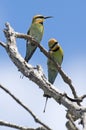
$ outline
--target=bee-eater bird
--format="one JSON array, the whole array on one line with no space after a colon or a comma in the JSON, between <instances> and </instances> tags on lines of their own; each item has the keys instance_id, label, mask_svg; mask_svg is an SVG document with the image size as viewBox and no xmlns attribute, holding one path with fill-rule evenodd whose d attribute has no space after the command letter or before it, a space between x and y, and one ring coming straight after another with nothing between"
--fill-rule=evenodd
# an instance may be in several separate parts
<instances>
[{"instance_id":1,"label":"bee-eater bird","mask_svg":"<svg viewBox=\"0 0 86 130\"><path fill-rule=\"evenodd\" d=\"M54 59L54 61L60 65L61 66L63 59L63 51L61 47L56 39L53 38L49 40L48 44L49 48L49 52L50 56ZM52 60L48 59L47 61L48 73L48 81L52 84L53 84L55 80L58 73L58 71L55 65ZM47 101L50 96L46 95L43 95L46 97L46 101L44 111L45 112Z\"/></svg>"},{"instance_id":2,"label":"bee-eater bird","mask_svg":"<svg viewBox=\"0 0 86 130\"><path fill-rule=\"evenodd\" d=\"M53 17L51 16L44 17L43 15L37 15L33 17L31 26L30 27L27 33L29 35L31 35L39 44L41 41L43 36L44 30L43 22L46 20L44 19L51 18ZM26 47L26 52L25 61L28 62L32 56L35 51L37 47L35 44L36 43L30 42L32 41L27 40Z\"/></svg>"}]
</instances>

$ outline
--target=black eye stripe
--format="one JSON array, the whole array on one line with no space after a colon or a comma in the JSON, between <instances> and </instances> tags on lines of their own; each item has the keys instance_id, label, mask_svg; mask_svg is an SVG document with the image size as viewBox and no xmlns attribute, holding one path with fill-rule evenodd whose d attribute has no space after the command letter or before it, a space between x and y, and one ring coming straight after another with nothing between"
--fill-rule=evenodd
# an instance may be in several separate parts
<instances>
[{"instance_id":1,"label":"black eye stripe","mask_svg":"<svg viewBox=\"0 0 86 130\"><path fill-rule=\"evenodd\" d=\"M51 51L55 52L59 50L59 47L58 47L53 50Z\"/></svg>"},{"instance_id":2,"label":"black eye stripe","mask_svg":"<svg viewBox=\"0 0 86 130\"><path fill-rule=\"evenodd\" d=\"M53 49L51 48L55 47L56 44L57 46L58 42L56 42L49 48Z\"/></svg>"}]
</instances>

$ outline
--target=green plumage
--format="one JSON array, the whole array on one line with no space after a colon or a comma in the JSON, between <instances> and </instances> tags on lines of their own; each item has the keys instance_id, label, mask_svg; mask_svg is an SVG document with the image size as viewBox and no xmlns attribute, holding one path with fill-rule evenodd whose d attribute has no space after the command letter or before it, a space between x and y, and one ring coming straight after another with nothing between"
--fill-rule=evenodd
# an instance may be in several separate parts
<instances>
[{"instance_id":1,"label":"green plumage","mask_svg":"<svg viewBox=\"0 0 86 130\"><path fill-rule=\"evenodd\" d=\"M32 36L32 38L33 36L35 40L39 43L41 42L44 30L44 28L42 24L38 23L32 23L32 24L27 34ZM27 41L26 48L26 55L25 60L28 62L32 56L35 51L37 47L35 44L29 41Z\"/></svg>"},{"instance_id":2,"label":"green plumage","mask_svg":"<svg viewBox=\"0 0 86 130\"><path fill-rule=\"evenodd\" d=\"M52 58L53 58L56 63L57 63L61 66L63 59L63 51L61 47L57 41L57 40L53 38L51 39L50 39L48 43L49 49L49 53ZM53 84L55 80L58 73L58 71L55 65L52 61L53 60L48 59L47 63L48 69L48 81L52 84ZM47 94L44 94L44 95L46 98L45 106L44 109L44 113L45 111L48 99L49 98L51 97Z\"/></svg>"},{"instance_id":3,"label":"green plumage","mask_svg":"<svg viewBox=\"0 0 86 130\"><path fill-rule=\"evenodd\" d=\"M37 15L33 17L31 26L27 33L27 34L32 36L38 43L40 43L42 39L44 31L44 27L43 24L44 20L48 18L52 18L52 16L49 16L45 17L41 15ZM37 47L34 43L29 41L30 40L27 40L26 47L26 52L25 61L27 61L28 62L32 56L35 51Z\"/></svg>"},{"instance_id":4,"label":"green plumage","mask_svg":"<svg viewBox=\"0 0 86 130\"><path fill-rule=\"evenodd\" d=\"M48 60L47 64L48 66L48 78L49 82L53 84L55 80L58 73L58 71L53 62L49 59ZM53 58L60 66L63 60L63 51L61 47L59 45L59 49L56 51L51 51L53 50L49 51L49 52L52 58Z\"/></svg>"}]
</instances>

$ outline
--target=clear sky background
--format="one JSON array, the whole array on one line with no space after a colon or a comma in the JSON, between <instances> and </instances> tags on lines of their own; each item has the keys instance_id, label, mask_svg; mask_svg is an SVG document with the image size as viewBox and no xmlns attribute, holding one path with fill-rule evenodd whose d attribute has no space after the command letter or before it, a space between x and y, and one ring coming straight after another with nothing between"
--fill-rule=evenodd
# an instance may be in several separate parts
<instances>
[{"instance_id":1,"label":"clear sky background","mask_svg":"<svg viewBox=\"0 0 86 130\"><path fill-rule=\"evenodd\" d=\"M43 38L41 43L47 50L48 48L48 40L53 37L57 39L61 45L64 51L64 59L63 61L62 68L66 73L72 80L73 84L75 87L78 95L82 96L80 95L86 94L86 0L70 0L72 1L66 0L46 0L48 1L42 0L14 0L16 1L8 0L0 0L0 40L5 42L5 38L3 32L5 22L9 22L16 32L27 33L27 31L30 26L32 19L33 16L37 14L41 14L45 16L53 16L53 18L51 19L47 19L44 24L45 29ZM43 91L35 84L29 80L25 77L22 80L20 77L21 74L16 67L12 62L8 56L5 50L0 46L0 83L6 87L25 104L45 123L49 125L53 130L61 129L66 130L65 125L66 120L65 117L66 111L65 113L66 107L65 109L62 105L58 105L53 99L49 100L47 105L46 112L47 113L43 113L43 110L45 102L45 98L43 96ZM35 123L32 117L14 101L5 92L0 89L0 120L4 120L9 122L16 123L20 125L31 127L38 127L39 125ZM47 77L47 64L46 66L47 59L40 51L38 48L29 63L35 66L39 63L43 68L45 74ZM72 96L71 93L70 89L68 85L64 83L60 76L59 74L55 81L54 85L58 87L62 92L66 92L69 96ZM17 43L18 49L20 53L23 57L25 56L26 42L26 41L17 39ZM0 127L0 130L11 130L10 128ZM83 104L84 106L86 105L85 100Z\"/></svg>"}]
</instances>

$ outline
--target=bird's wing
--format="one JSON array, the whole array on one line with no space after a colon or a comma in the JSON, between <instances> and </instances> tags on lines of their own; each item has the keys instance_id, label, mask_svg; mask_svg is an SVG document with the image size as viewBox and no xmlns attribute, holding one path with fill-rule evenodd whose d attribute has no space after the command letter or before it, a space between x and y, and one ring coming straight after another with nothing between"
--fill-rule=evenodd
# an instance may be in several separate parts
<instances>
[{"instance_id":1,"label":"bird's wing","mask_svg":"<svg viewBox=\"0 0 86 130\"><path fill-rule=\"evenodd\" d=\"M30 41L27 41L26 46L26 52L25 61L27 61L28 62L32 56L35 51L37 47L37 46L33 44L35 43L31 43Z\"/></svg>"}]
</instances>

